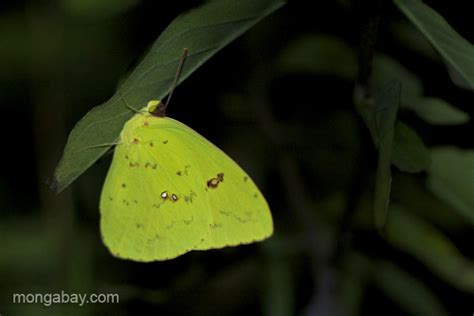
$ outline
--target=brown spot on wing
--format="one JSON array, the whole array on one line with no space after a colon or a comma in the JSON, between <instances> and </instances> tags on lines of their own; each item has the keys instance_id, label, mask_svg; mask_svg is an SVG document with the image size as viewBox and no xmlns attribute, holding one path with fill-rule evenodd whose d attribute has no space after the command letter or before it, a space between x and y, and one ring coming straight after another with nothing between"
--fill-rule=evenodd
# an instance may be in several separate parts
<instances>
[{"instance_id":1,"label":"brown spot on wing","mask_svg":"<svg viewBox=\"0 0 474 316\"><path fill-rule=\"evenodd\" d=\"M221 228L222 226L222 224L214 222L215 223L210 224L210 228L212 229Z\"/></svg>"},{"instance_id":2,"label":"brown spot on wing","mask_svg":"<svg viewBox=\"0 0 474 316\"><path fill-rule=\"evenodd\" d=\"M219 173L218 172L217 177L209 179L207 182L207 187L212 188L214 189L218 187L219 183L223 182L224 180L224 173Z\"/></svg>"},{"instance_id":3,"label":"brown spot on wing","mask_svg":"<svg viewBox=\"0 0 474 316\"><path fill-rule=\"evenodd\" d=\"M217 188L219 183L219 180L215 178L213 178L207 181L207 186L210 188Z\"/></svg>"},{"instance_id":4,"label":"brown spot on wing","mask_svg":"<svg viewBox=\"0 0 474 316\"><path fill-rule=\"evenodd\" d=\"M221 182L225 181L224 180L224 173L218 173L217 175L217 179Z\"/></svg>"}]
</instances>

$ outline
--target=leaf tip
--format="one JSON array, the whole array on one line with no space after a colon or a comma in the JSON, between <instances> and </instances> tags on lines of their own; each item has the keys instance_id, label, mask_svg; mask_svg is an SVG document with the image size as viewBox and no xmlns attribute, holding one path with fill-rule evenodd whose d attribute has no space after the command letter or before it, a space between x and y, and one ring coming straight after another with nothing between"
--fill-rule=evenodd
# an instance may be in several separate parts
<instances>
[{"instance_id":1,"label":"leaf tip","mask_svg":"<svg viewBox=\"0 0 474 316\"><path fill-rule=\"evenodd\" d=\"M58 194L62 191L58 189L58 181L56 177L54 176L46 180L45 183L49 188L50 190L56 194Z\"/></svg>"}]
</instances>

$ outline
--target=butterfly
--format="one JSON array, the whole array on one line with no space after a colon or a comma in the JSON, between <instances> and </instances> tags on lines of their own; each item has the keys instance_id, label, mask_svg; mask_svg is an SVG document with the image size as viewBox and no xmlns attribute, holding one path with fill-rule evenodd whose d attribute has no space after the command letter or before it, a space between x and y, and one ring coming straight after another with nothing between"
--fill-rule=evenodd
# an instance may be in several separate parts
<instances>
[{"instance_id":1,"label":"butterfly","mask_svg":"<svg viewBox=\"0 0 474 316\"><path fill-rule=\"evenodd\" d=\"M144 111L138 111L124 126L114 151L113 160L104 183L100 199L101 231L103 241L113 255L120 258L146 262L171 259L193 250L203 250L250 243L266 239L273 234L273 222L269 207L264 197L252 179L226 154L191 128L180 122L166 116L165 110L171 97L171 91L166 103L156 100L149 101ZM172 91L176 85L187 51L187 49L180 62Z\"/></svg>"}]
</instances>

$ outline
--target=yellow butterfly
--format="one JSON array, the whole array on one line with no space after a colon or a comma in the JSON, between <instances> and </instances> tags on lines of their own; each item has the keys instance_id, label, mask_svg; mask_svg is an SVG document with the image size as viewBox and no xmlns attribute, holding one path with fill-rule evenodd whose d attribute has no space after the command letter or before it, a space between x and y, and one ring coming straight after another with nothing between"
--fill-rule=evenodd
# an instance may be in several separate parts
<instances>
[{"instance_id":1,"label":"yellow butterfly","mask_svg":"<svg viewBox=\"0 0 474 316\"><path fill-rule=\"evenodd\" d=\"M101 230L104 242L114 256L144 262L171 259L192 250L202 250L250 243L262 240L270 236L273 231L272 217L267 202L251 178L229 157L225 153L189 127L164 115L172 93L171 91L166 104L157 100L151 100L144 111L138 111L124 126L114 153L113 160L104 184L100 200ZM176 85L187 53L186 49L180 62L172 91Z\"/></svg>"}]
</instances>

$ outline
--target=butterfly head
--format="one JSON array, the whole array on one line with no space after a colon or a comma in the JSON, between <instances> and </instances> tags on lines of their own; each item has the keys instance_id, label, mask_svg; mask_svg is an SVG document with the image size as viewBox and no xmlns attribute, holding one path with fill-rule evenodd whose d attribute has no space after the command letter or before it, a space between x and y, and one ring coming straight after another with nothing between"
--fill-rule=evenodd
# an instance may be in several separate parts
<instances>
[{"instance_id":1,"label":"butterfly head","mask_svg":"<svg viewBox=\"0 0 474 316\"><path fill-rule=\"evenodd\" d=\"M165 117L166 115L166 105L162 102L159 100L150 100L147 105L147 111L152 115L158 117Z\"/></svg>"}]
</instances>

